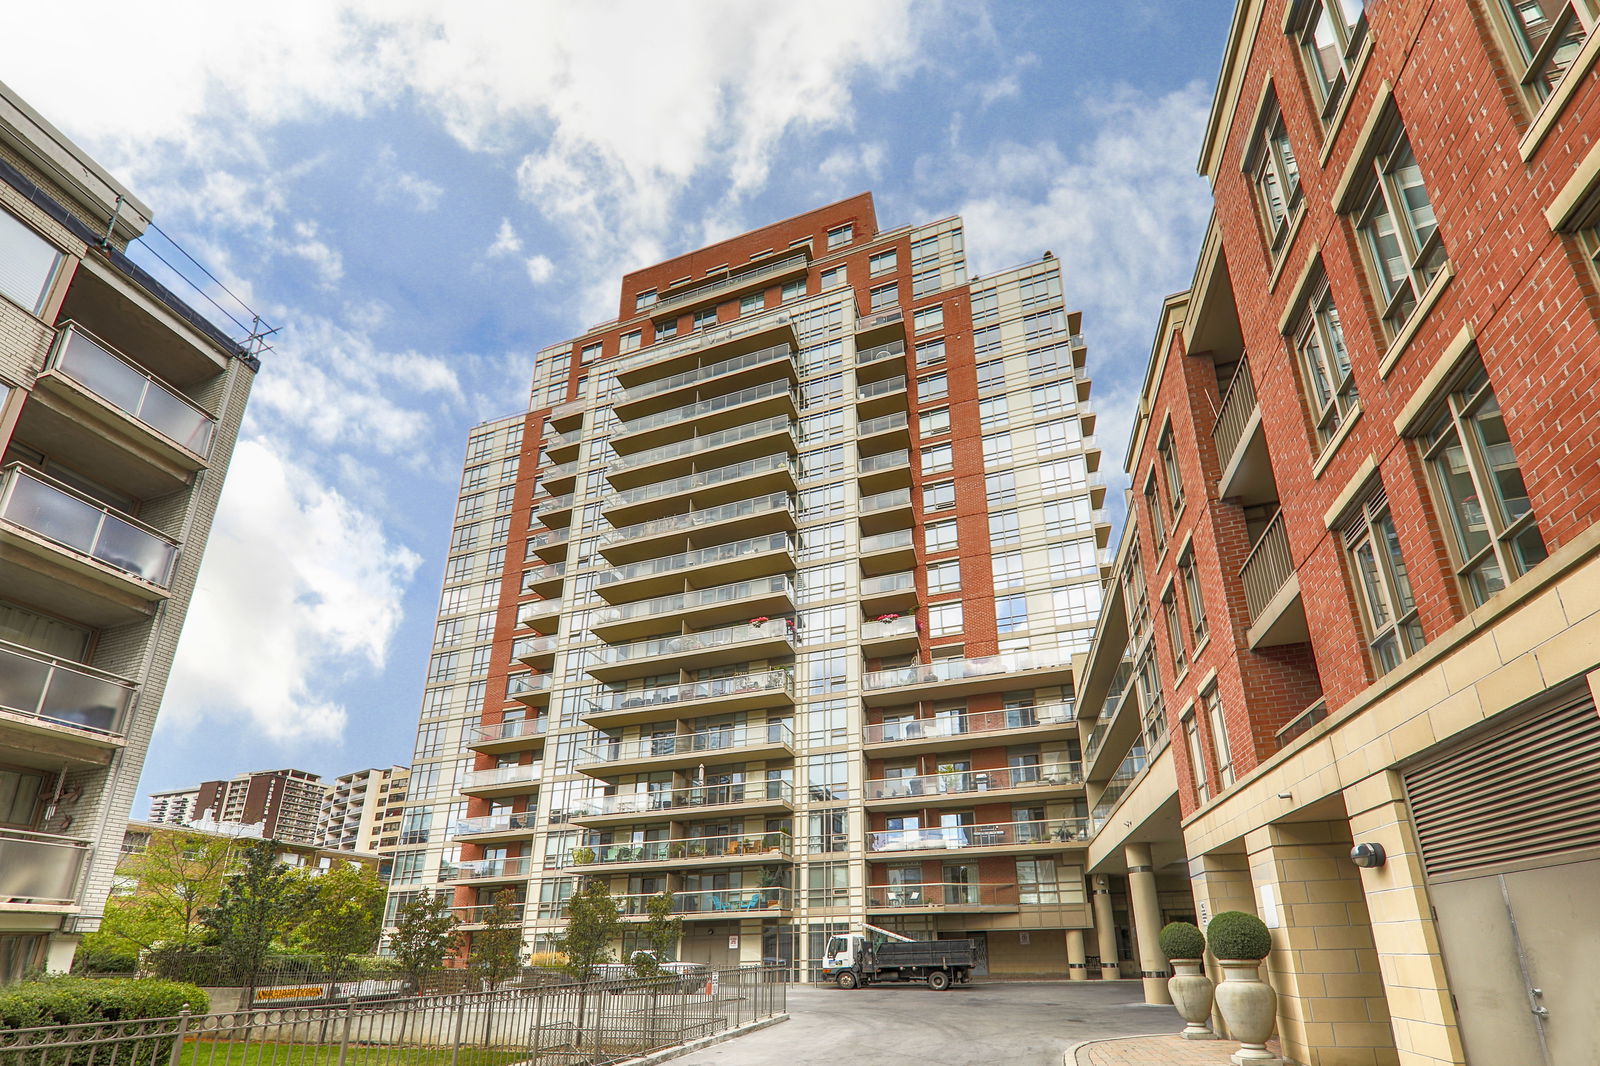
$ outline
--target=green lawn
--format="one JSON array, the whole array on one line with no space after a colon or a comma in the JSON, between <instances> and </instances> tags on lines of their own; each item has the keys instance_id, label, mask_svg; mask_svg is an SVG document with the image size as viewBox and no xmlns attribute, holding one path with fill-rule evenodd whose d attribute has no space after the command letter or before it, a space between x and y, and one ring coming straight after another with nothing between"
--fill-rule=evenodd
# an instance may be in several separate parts
<instances>
[{"instance_id":1,"label":"green lawn","mask_svg":"<svg viewBox=\"0 0 1600 1066\"><path fill-rule=\"evenodd\" d=\"M247 1044L224 1042L195 1042L187 1044L179 1060L180 1066L336 1066L339 1060L339 1046L252 1041ZM354 1045L348 1049L345 1059L346 1066L451 1066L452 1050L447 1048L379 1047ZM501 1066L525 1060L527 1053L501 1050L487 1050L462 1047L455 1055L456 1066Z\"/></svg>"}]
</instances>

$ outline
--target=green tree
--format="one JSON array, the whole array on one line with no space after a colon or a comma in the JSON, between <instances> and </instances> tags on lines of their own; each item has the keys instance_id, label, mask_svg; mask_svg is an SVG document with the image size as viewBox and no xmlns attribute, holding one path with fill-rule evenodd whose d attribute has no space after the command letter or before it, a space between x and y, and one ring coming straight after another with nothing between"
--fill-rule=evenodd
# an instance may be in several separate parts
<instances>
[{"instance_id":1,"label":"green tree","mask_svg":"<svg viewBox=\"0 0 1600 1066\"><path fill-rule=\"evenodd\" d=\"M203 911L203 921L210 935L220 950L233 978L249 990L254 987L265 959L276 941L287 934L295 925L295 913L305 899L303 887L285 866L277 861L275 842L260 840L243 848L240 869L228 879L215 905Z\"/></svg>"},{"instance_id":2,"label":"green tree","mask_svg":"<svg viewBox=\"0 0 1600 1066\"><path fill-rule=\"evenodd\" d=\"M580 982L589 980L598 966L611 960L610 943L621 936L622 923L616 902L611 896L607 885L602 880L588 879L574 892L568 903L569 920L565 929L555 942L557 949L566 956L565 969Z\"/></svg>"},{"instance_id":3,"label":"green tree","mask_svg":"<svg viewBox=\"0 0 1600 1066\"><path fill-rule=\"evenodd\" d=\"M456 947L459 941L459 934L456 930L457 920L450 910L450 900L442 893L424 892L398 909L395 931L390 935L389 946L402 970L415 984L420 992L426 978L441 968L444 960Z\"/></svg>"},{"instance_id":4,"label":"green tree","mask_svg":"<svg viewBox=\"0 0 1600 1066\"><path fill-rule=\"evenodd\" d=\"M385 887L373 869L364 866L347 865L304 878L301 888L306 900L294 938L298 946L322 956L332 981L343 980L353 956L370 954L376 949L382 928Z\"/></svg>"},{"instance_id":5,"label":"green tree","mask_svg":"<svg viewBox=\"0 0 1600 1066\"><path fill-rule=\"evenodd\" d=\"M677 945L682 929L682 918L674 915L672 893L665 889L645 901L646 921L639 931L641 938L650 946L650 953L636 952L630 962L635 973L642 977L654 976L663 970L658 959L669 957Z\"/></svg>"},{"instance_id":6,"label":"green tree","mask_svg":"<svg viewBox=\"0 0 1600 1066\"><path fill-rule=\"evenodd\" d=\"M115 889L109 900L100 930L85 937L84 948L92 956L128 958L159 944L188 951L206 942L210 934L201 916L218 902L228 873L237 864L239 845L233 840L163 829L153 831L144 850L127 856L118 864Z\"/></svg>"},{"instance_id":7,"label":"green tree","mask_svg":"<svg viewBox=\"0 0 1600 1066\"><path fill-rule=\"evenodd\" d=\"M510 892L502 891L491 896L491 906L483 913L482 929L473 934L469 960L472 967L491 989L520 971L522 960L523 933L520 907Z\"/></svg>"}]
</instances>

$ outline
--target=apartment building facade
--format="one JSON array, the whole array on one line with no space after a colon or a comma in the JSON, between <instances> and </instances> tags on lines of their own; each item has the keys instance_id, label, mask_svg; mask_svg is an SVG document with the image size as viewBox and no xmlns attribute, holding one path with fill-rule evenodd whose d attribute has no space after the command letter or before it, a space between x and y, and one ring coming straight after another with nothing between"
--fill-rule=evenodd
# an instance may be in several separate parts
<instances>
[{"instance_id":1,"label":"apartment building facade","mask_svg":"<svg viewBox=\"0 0 1600 1066\"><path fill-rule=\"evenodd\" d=\"M12 92L0 84L0 780L0 983L36 966L66 967L81 933L96 927L111 885L123 833L220 491L258 361L129 259L126 247L149 227L149 209Z\"/></svg>"},{"instance_id":2,"label":"apartment building facade","mask_svg":"<svg viewBox=\"0 0 1600 1066\"><path fill-rule=\"evenodd\" d=\"M259 833L267 838L302 845L315 845L322 841L321 815L328 790L318 774L296 769L245 772L227 780L206 781L191 787L152 793L148 821L157 824L192 826L210 824L259 827Z\"/></svg>"},{"instance_id":3,"label":"apartment building facade","mask_svg":"<svg viewBox=\"0 0 1600 1066\"><path fill-rule=\"evenodd\" d=\"M1065 973L1068 932L1088 925L1081 864L1087 836L1070 657L1087 646L1099 605L1105 524L1084 347L1052 256L981 280L967 278L960 219L881 232L865 194L625 276L618 319L538 354L504 540L470 533L465 500L496 489L479 468L510 477L509 455L469 457L457 541L448 572L500 579L485 680L465 701L470 732L454 743L465 810L412 794L407 816L430 845L396 853L392 901L432 884L451 886L468 927L495 892L511 892L522 908L530 944L542 945L563 926L565 901L583 877L604 877L632 920L650 895L668 890L685 922L681 955L713 963L775 959L798 968L816 962L829 934L867 921L916 935L975 937L994 972ZM436 651L429 681L453 667Z\"/></svg>"},{"instance_id":4,"label":"apartment building facade","mask_svg":"<svg viewBox=\"0 0 1600 1066\"><path fill-rule=\"evenodd\" d=\"M370 853L398 845L401 821L410 777L409 767L393 766L386 768L370 768L341 775L325 790L318 813L317 834L322 847Z\"/></svg>"},{"instance_id":5,"label":"apartment building facade","mask_svg":"<svg viewBox=\"0 0 1600 1066\"><path fill-rule=\"evenodd\" d=\"M1600 447L1591 382L1600 366L1600 154L1599 11L1591 4L1244 2L1238 5L1202 155L1216 207L1191 289L1165 304L1128 456L1132 509L1100 633L1081 671L1080 714L1110 723L1107 758L1132 759L1089 853L1090 876L1134 885L1132 860L1150 851L1159 888L1186 873L1193 899L1126 915L1141 955L1165 916L1243 909L1274 927L1270 960L1286 1059L1305 1064L1575 1062L1594 1060L1595 886L1600 883ZM1125 669L1133 688L1092 693L1087 679Z\"/></svg>"}]
</instances>

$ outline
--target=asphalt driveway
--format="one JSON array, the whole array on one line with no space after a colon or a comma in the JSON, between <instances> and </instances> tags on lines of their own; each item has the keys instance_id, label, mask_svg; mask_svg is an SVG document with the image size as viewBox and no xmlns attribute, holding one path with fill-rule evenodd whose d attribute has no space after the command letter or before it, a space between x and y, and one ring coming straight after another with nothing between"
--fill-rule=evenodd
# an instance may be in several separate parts
<instances>
[{"instance_id":1,"label":"asphalt driveway","mask_svg":"<svg viewBox=\"0 0 1600 1066\"><path fill-rule=\"evenodd\" d=\"M976 977L972 984L936 993L919 984L874 986L851 991L792 984L787 991L790 1020L672 1061L687 1066L835 1066L842 1063L881 1066L1060 1066L1064 1049L1087 1039L1181 1031L1182 1023L1171 1006L1145 1006L1139 982L990 982Z\"/></svg>"}]
</instances>

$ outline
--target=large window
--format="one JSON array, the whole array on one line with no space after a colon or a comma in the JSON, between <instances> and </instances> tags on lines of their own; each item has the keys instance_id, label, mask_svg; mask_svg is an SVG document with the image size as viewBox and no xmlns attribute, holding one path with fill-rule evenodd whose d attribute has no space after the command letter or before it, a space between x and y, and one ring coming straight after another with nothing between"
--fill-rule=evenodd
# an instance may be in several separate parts
<instances>
[{"instance_id":1,"label":"large window","mask_svg":"<svg viewBox=\"0 0 1600 1066\"><path fill-rule=\"evenodd\" d=\"M1423 646L1424 638L1398 536L1383 493L1379 492L1350 519L1345 528L1345 540L1355 573L1358 597L1372 659L1378 674L1386 673Z\"/></svg>"},{"instance_id":2,"label":"large window","mask_svg":"<svg viewBox=\"0 0 1600 1066\"><path fill-rule=\"evenodd\" d=\"M1192 711L1183 716L1181 722L1198 802L1202 805L1209 800L1210 794L1209 781L1203 756L1196 718Z\"/></svg>"},{"instance_id":3,"label":"large window","mask_svg":"<svg viewBox=\"0 0 1600 1066\"><path fill-rule=\"evenodd\" d=\"M1166 529L1158 498L1156 477L1153 471L1147 477L1143 491L1145 508L1150 526L1151 538L1158 554L1165 550L1166 538Z\"/></svg>"},{"instance_id":4,"label":"large window","mask_svg":"<svg viewBox=\"0 0 1600 1066\"><path fill-rule=\"evenodd\" d=\"M1191 634L1196 647L1206 639L1208 633L1207 620L1203 596L1196 570L1193 549L1183 553L1178 563L1179 578L1184 591L1185 605L1188 610Z\"/></svg>"},{"instance_id":5,"label":"large window","mask_svg":"<svg viewBox=\"0 0 1600 1066\"><path fill-rule=\"evenodd\" d=\"M1183 482L1178 462L1173 432L1170 422L1165 428L1158 443L1158 451L1163 470L1166 476L1172 512L1176 523L1176 516L1182 511L1184 504Z\"/></svg>"},{"instance_id":6,"label":"large window","mask_svg":"<svg viewBox=\"0 0 1600 1066\"><path fill-rule=\"evenodd\" d=\"M1225 717L1218 687L1214 684L1201 695L1201 700L1206 712L1207 722L1211 736L1212 748L1220 790L1228 788L1234 781L1230 744L1226 727Z\"/></svg>"},{"instance_id":7,"label":"large window","mask_svg":"<svg viewBox=\"0 0 1600 1066\"><path fill-rule=\"evenodd\" d=\"M1162 610L1168 637L1175 675L1180 675L1187 669L1188 655L1175 594L1170 588L1162 598Z\"/></svg>"},{"instance_id":8,"label":"large window","mask_svg":"<svg viewBox=\"0 0 1600 1066\"><path fill-rule=\"evenodd\" d=\"M1349 88L1367 31L1363 0L1302 0L1296 7L1290 29L1299 40L1310 83L1319 105L1324 126L1331 126L1336 119Z\"/></svg>"},{"instance_id":9,"label":"large window","mask_svg":"<svg viewBox=\"0 0 1600 1066\"><path fill-rule=\"evenodd\" d=\"M1598 4L1593 0L1497 0L1508 24L1515 49L1516 72L1523 87L1536 103L1548 98L1564 77L1596 26Z\"/></svg>"},{"instance_id":10,"label":"large window","mask_svg":"<svg viewBox=\"0 0 1600 1066\"><path fill-rule=\"evenodd\" d=\"M36 315L42 312L62 257L61 253L26 225L7 212L0 210L0 294Z\"/></svg>"},{"instance_id":11,"label":"large window","mask_svg":"<svg viewBox=\"0 0 1600 1066\"><path fill-rule=\"evenodd\" d=\"M1480 361L1474 360L1464 380L1446 396L1444 407L1423 435L1424 450L1441 508L1450 514L1458 576L1475 604L1481 604L1548 554L1533 515L1526 486L1498 402Z\"/></svg>"},{"instance_id":12,"label":"large window","mask_svg":"<svg viewBox=\"0 0 1600 1066\"><path fill-rule=\"evenodd\" d=\"M1016 870L1020 904L1058 904L1062 901L1054 859L1020 859L1016 861Z\"/></svg>"},{"instance_id":13,"label":"large window","mask_svg":"<svg viewBox=\"0 0 1600 1066\"><path fill-rule=\"evenodd\" d=\"M1295 334L1294 345L1300 362L1304 388L1319 445L1327 445L1358 408L1359 398L1347 350L1340 315L1324 280L1308 305Z\"/></svg>"},{"instance_id":14,"label":"large window","mask_svg":"<svg viewBox=\"0 0 1600 1066\"><path fill-rule=\"evenodd\" d=\"M1247 170L1255 190L1257 203L1269 247L1275 255L1281 253L1293 217L1302 200L1299 167L1280 111L1274 99L1264 114L1260 129L1247 160Z\"/></svg>"},{"instance_id":15,"label":"large window","mask_svg":"<svg viewBox=\"0 0 1600 1066\"><path fill-rule=\"evenodd\" d=\"M1390 137L1388 145L1373 155L1370 188L1357 210L1357 226L1379 286L1382 318L1391 335L1399 331L1418 306L1422 294L1446 264L1446 253L1440 238L1430 196L1406 133L1401 129Z\"/></svg>"}]
</instances>

